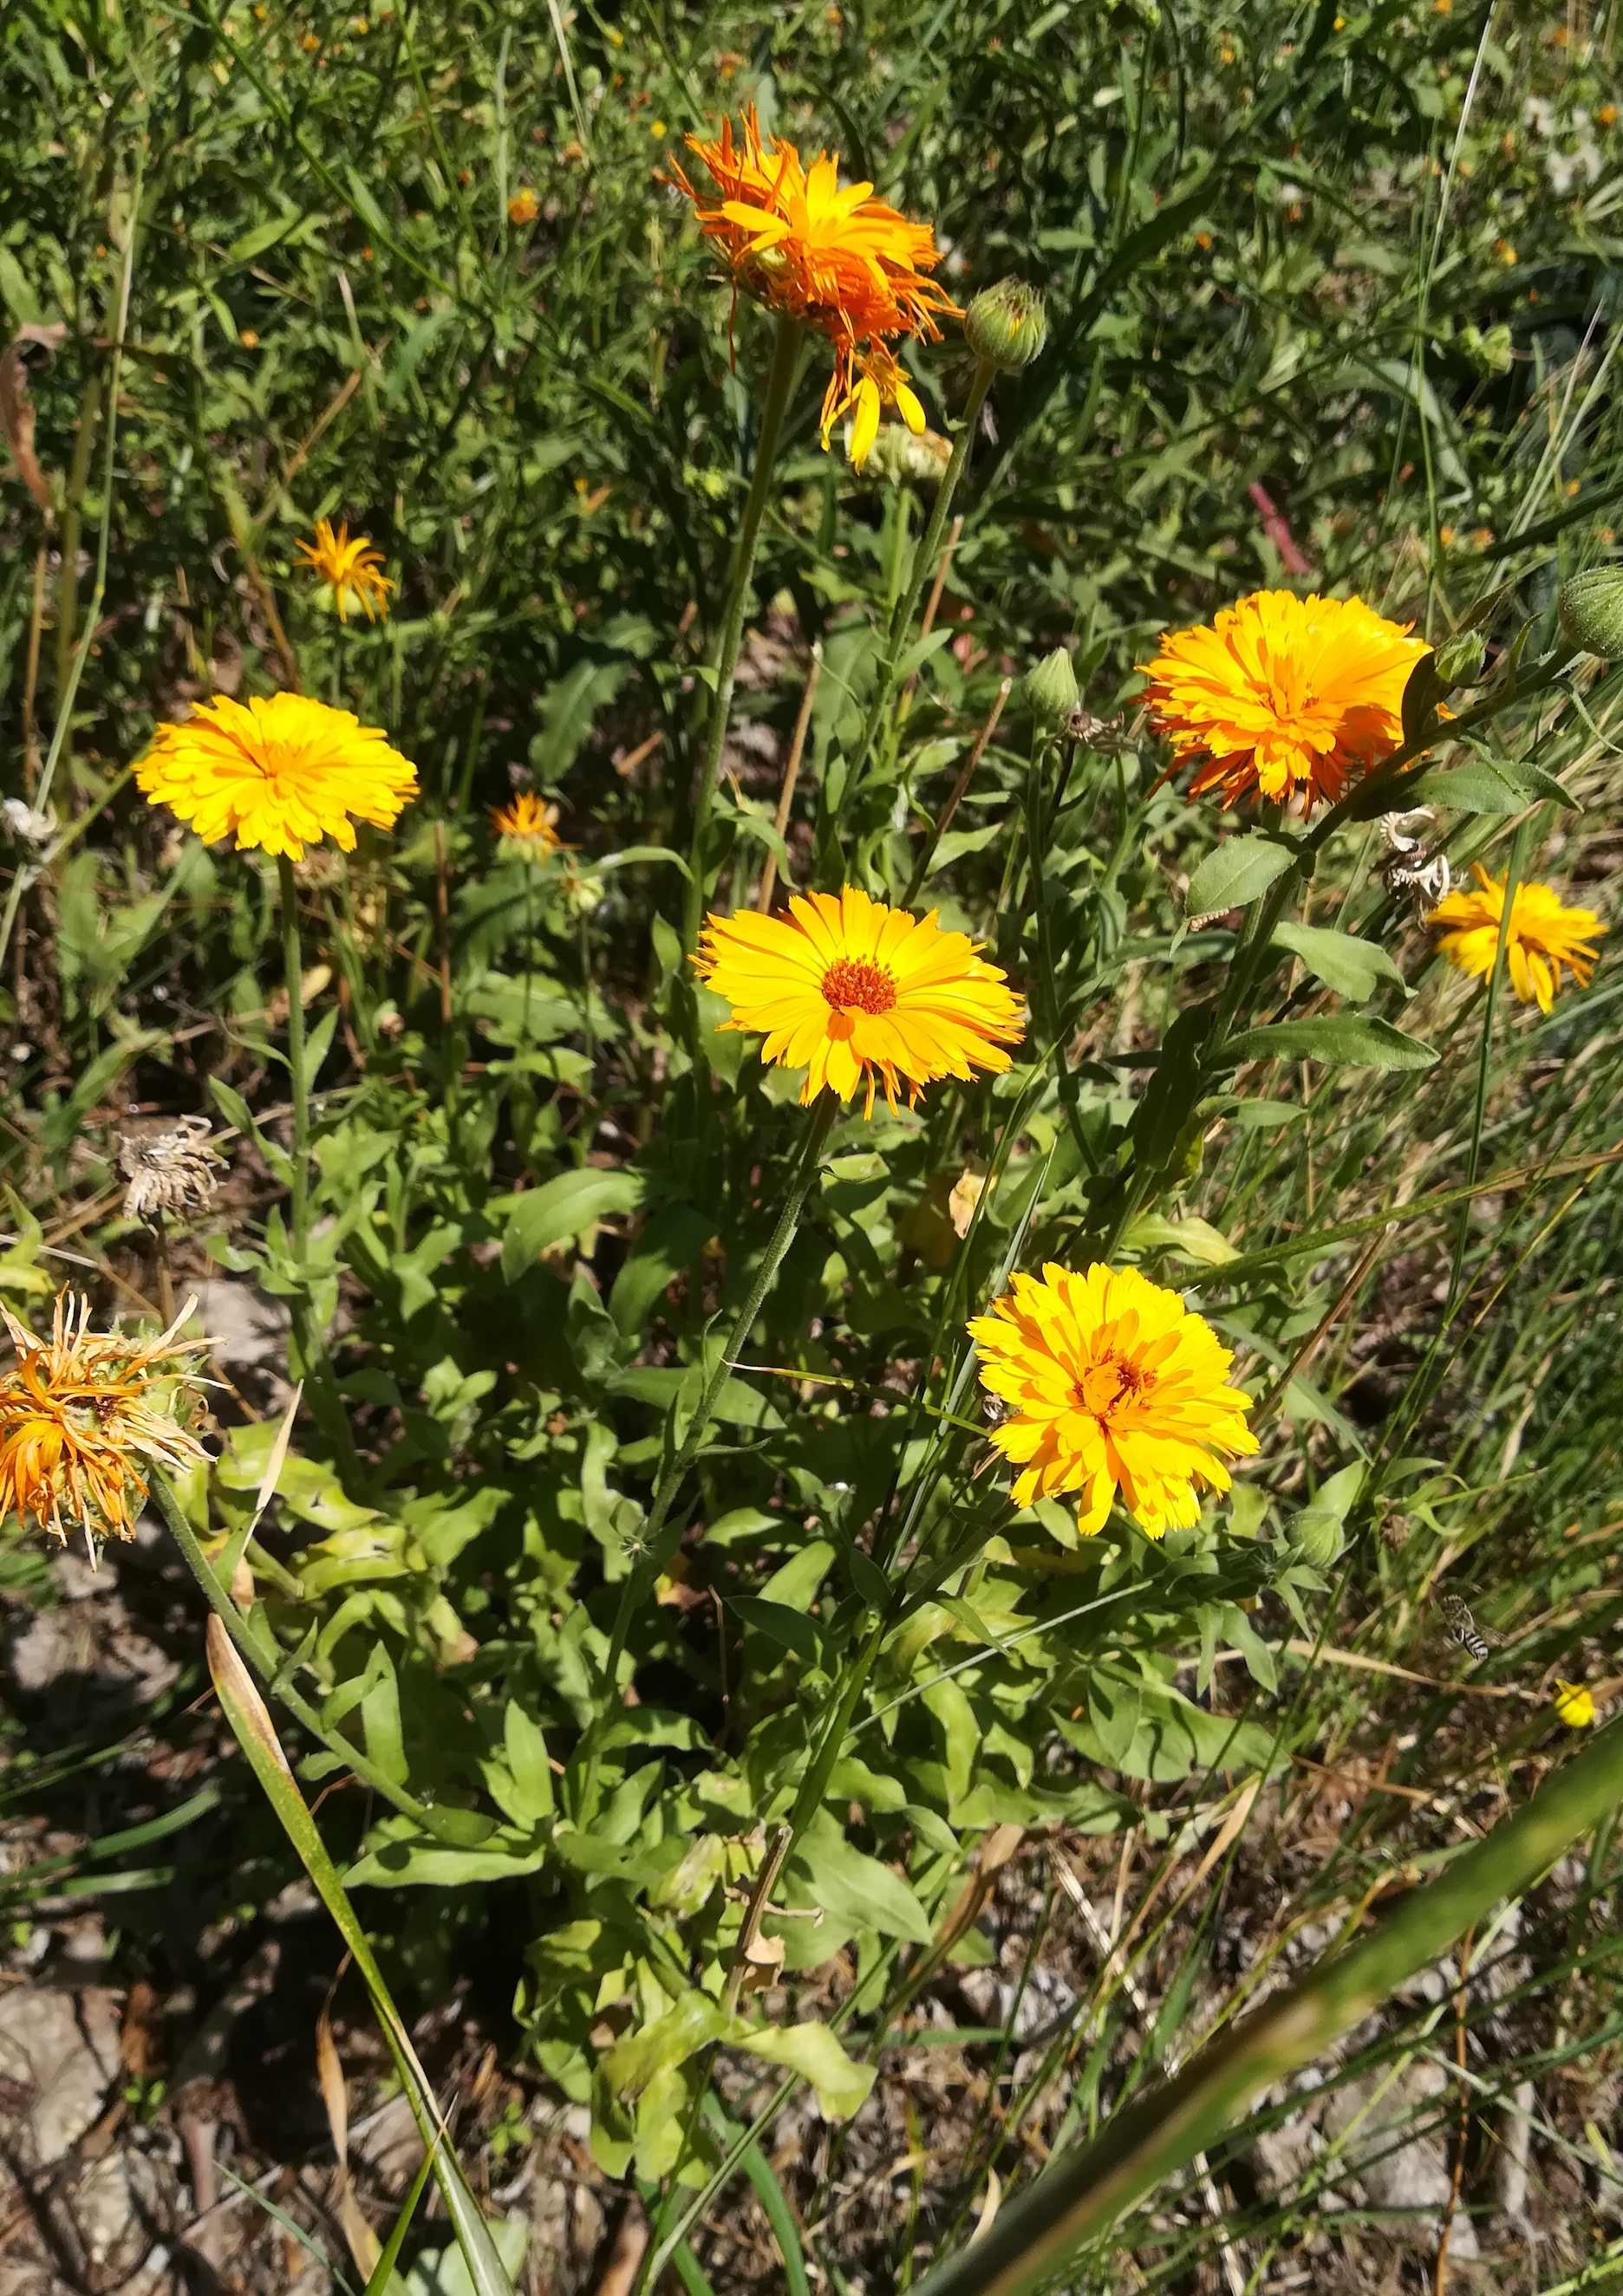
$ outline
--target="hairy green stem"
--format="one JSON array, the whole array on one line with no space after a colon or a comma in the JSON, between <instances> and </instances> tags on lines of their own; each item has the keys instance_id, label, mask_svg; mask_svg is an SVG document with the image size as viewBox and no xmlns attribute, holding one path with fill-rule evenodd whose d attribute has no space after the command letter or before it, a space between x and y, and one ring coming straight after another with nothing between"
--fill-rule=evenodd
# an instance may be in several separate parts
<instances>
[{"instance_id":1,"label":"hairy green stem","mask_svg":"<svg viewBox=\"0 0 1623 2296\"><path fill-rule=\"evenodd\" d=\"M783 315L779 320L764 398L754 471L732 559L725 610L717 649L705 751L696 803L690 853L690 876L685 900L685 945L690 948L696 943L706 890L705 849L711 809L729 718L737 669L767 495L792 388L800 342L800 328L791 317Z\"/></svg>"},{"instance_id":2,"label":"hairy green stem","mask_svg":"<svg viewBox=\"0 0 1623 2296\"><path fill-rule=\"evenodd\" d=\"M611 1708L618 1705L618 1671L635 1613L652 1585L659 1566L656 1545L681 1486L707 1435L714 1406L753 1327L792 1242L803 1205L820 1168L823 1152L843 1103L827 1089L819 1098L803 1147L798 1171L728 1340L713 1364L684 1437L657 1485L649 1517L641 1535L644 1552L622 1581L603 1674L604 1700L582 1744L585 1762L577 1820L583 1828L595 1812L602 1727Z\"/></svg>"},{"instance_id":3,"label":"hairy green stem","mask_svg":"<svg viewBox=\"0 0 1623 2296\"><path fill-rule=\"evenodd\" d=\"M1022 2296L1052 2281L1083 2241L1103 2234L1133 2204L1221 2138L1258 2092L1285 2080L1380 2006L1417 1972L1433 1964L1500 1902L1524 1894L1560 1857L1623 1800L1623 1720L1611 1725L1545 1784L1523 1809L1457 1858L1437 1880L1413 1891L1358 1945L1331 1956L1292 1988L1201 2048L1178 2076L1115 2115L1093 2141L1063 2153L1000 2214L984 2236L926 2276L918 2296Z\"/></svg>"},{"instance_id":4,"label":"hairy green stem","mask_svg":"<svg viewBox=\"0 0 1623 2296\"><path fill-rule=\"evenodd\" d=\"M309 1218L309 1116L302 994L302 969L298 920L296 888L291 859L284 853L276 856L284 973L288 1000L287 1051L292 1127L290 1234L293 1257L302 1268L308 1247Z\"/></svg>"}]
</instances>

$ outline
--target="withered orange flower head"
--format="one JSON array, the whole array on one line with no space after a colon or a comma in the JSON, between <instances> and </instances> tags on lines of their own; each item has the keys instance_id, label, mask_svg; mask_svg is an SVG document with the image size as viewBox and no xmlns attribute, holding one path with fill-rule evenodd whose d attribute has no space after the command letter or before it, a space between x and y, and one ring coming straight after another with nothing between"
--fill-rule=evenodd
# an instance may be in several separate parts
<instances>
[{"instance_id":1,"label":"withered orange flower head","mask_svg":"<svg viewBox=\"0 0 1623 2296\"><path fill-rule=\"evenodd\" d=\"M1213 623L1166 634L1153 661L1141 665L1151 680L1144 700L1179 760L1199 759L1190 795L1219 787L1229 803L1251 793L1276 801L1336 802L1352 782L1401 743L1403 687L1427 645L1358 599L1344 600L1263 590L1216 612Z\"/></svg>"},{"instance_id":2,"label":"withered orange flower head","mask_svg":"<svg viewBox=\"0 0 1623 2296\"><path fill-rule=\"evenodd\" d=\"M64 1543L74 1530L84 1532L94 1562L98 1540L132 1538L152 1467L181 1473L205 1456L183 1417L197 1387L185 1359L210 1343L177 1338L196 1303L190 1300L173 1324L153 1340L88 1331L88 1301L57 1300L50 1340L42 1341L0 1304L0 1313L15 1350L16 1363L0 1377L0 1516L32 1517L37 1526Z\"/></svg>"},{"instance_id":3,"label":"withered orange flower head","mask_svg":"<svg viewBox=\"0 0 1623 2296\"><path fill-rule=\"evenodd\" d=\"M488 816L491 828L506 844L529 859L544 860L563 848L557 831L558 808L545 801L532 791L520 791L505 808L490 808Z\"/></svg>"},{"instance_id":4,"label":"withered orange flower head","mask_svg":"<svg viewBox=\"0 0 1623 2296\"><path fill-rule=\"evenodd\" d=\"M689 135L687 141L714 182L720 197L708 201L678 167L675 177L693 201L701 228L722 254L736 290L821 333L833 348L836 359L820 419L824 445L839 413L859 395L860 349L909 337L939 340L939 319L960 315L943 289L927 275L941 259L930 225L912 222L874 196L871 182L840 184L838 158L821 152L807 168L794 144L780 136L763 144L755 111L750 107L736 140L731 119L724 119L719 140Z\"/></svg>"}]
</instances>

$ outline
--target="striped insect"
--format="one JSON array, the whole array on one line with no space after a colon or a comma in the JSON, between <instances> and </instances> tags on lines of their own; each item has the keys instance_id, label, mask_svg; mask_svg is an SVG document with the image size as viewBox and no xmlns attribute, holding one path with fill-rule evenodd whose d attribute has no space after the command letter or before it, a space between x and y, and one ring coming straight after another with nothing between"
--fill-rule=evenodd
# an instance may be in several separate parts
<instances>
[{"instance_id":1,"label":"striped insect","mask_svg":"<svg viewBox=\"0 0 1623 2296\"><path fill-rule=\"evenodd\" d=\"M1440 1601L1441 1612L1450 1636L1469 1655L1475 1663L1480 1664L1489 1657L1492 1647L1503 1644L1503 1637L1479 1628L1466 1603L1455 1595L1445 1595Z\"/></svg>"}]
</instances>

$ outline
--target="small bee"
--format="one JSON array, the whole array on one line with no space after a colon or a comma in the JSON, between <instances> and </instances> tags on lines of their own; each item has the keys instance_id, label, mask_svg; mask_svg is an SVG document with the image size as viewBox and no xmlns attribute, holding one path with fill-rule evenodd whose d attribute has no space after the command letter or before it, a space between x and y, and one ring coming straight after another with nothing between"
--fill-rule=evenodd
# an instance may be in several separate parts
<instances>
[{"instance_id":1,"label":"small bee","mask_svg":"<svg viewBox=\"0 0 1623 2296\"><path fill-rule=\"evenodd\" d=\"M1441 1598L1440 1609L1450 1636L1469 1655L1474 1663L1480 1664L1489 1657L1492 1646L1503 1646L1504 1637L1479 1628L1468 1605L1458 1595L1446 1595Z\"/></svg>"}]
</instances>

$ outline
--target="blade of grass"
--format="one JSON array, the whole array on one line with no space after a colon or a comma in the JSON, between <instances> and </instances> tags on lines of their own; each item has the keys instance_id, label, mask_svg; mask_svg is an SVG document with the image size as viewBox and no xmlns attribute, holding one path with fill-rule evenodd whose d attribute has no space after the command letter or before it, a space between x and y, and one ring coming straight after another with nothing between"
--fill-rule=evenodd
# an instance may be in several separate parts
<instances>
[{"instance_id":1,"label":"blade of grass","mask_svg":"<svg viewBox=\"0 0 1623 2296\"><path fill-rule=\"evenodd\" d=\"M482 2214L450 2147L440 2142L445 2133L433 2093L356 1914L288 1766L267 1710L220 1618L211 1614L207 1628L209 1665L220 1704L247 1759L342 1937L363 1978L426 2147L476 2296L515 2296Z\"/></svg>"}]
</instances>

